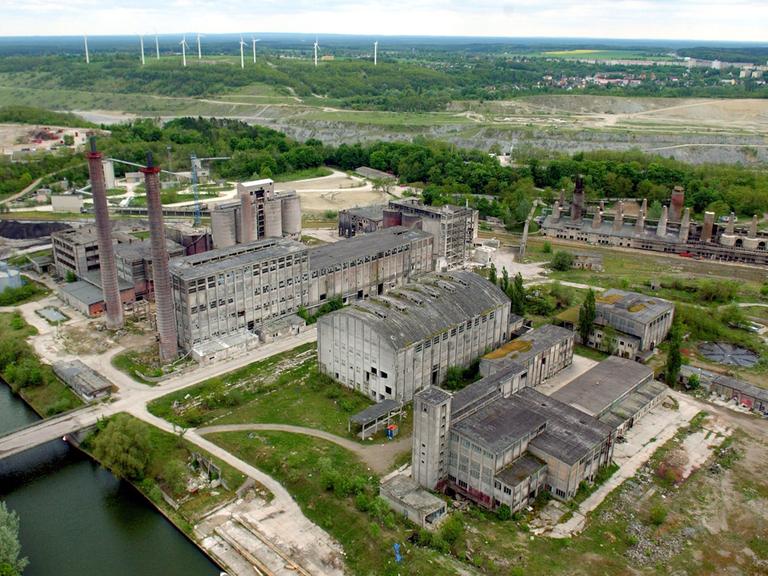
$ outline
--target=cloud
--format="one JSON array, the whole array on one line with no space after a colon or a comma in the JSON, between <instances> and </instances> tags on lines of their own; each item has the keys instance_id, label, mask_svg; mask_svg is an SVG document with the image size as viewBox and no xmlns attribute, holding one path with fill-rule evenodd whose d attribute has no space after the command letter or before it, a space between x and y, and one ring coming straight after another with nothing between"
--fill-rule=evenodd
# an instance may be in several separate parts
<instances>
[{"instance_id":1,"label":"cloud","mask_svg":"<svg viewBox=\"0 0 768 576\"><path fill-rule=\"evenodd\" d=\"M644 38L768 41L768 1L736 0L726 3L703 0L578 0L518 0L512 1L472 0L361 0L353 2L349 0L291 0L262 0L258 2L239 0L171 0L162 4L155 1L71 0L55 3L48 0L0 0L0 35L136 34L156 30L166 33L182 33L194 30L225 32L256 31L393 35L441 35L531 37Z\"/></svg>"}]
</instances>

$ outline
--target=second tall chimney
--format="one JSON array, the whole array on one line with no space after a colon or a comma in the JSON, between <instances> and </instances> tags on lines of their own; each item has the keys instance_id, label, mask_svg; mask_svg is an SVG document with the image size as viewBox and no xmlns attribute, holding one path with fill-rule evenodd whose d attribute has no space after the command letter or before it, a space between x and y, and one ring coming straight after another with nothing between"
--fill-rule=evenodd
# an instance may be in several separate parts
<instances>
[{"instance_id":1,"label":"second tall chimney","mask_svg":"<svg viewBox=\"0 0 768 576\"><path fill-rule=\"evenodd\" d=\"M102 291L106 308L106 327L113 330L122 328L124 324L124 317L113 246L106 194L106 186L101 153L96 150L96 141L94 136L90 138L90 150L87 155L97 230L97 242L99 250L99 260Z\"/></svg>"},{"instance_id":2,"label":"second tall chimney","mask_svg":"<svg viewBox=\"0 0 768 576\"><path fill-rule=\"evenodd\" d=\"M163 363L171 362L178 357L178 348L177 333L168 262L169 258L166 243L160 194L159 167L154 167L151 152L147 158L147 167L140 170L145 174L145 180L151 245L153 280L156 305L157 326L160 343L160 358Z\"/></svg>"}]
</instances>

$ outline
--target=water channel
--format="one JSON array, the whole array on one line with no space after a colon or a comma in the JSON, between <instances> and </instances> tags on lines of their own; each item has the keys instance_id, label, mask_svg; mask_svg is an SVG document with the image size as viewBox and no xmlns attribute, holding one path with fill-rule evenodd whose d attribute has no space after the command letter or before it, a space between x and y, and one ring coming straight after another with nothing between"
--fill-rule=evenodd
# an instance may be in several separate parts
<instances>
[{"instance_id":1,"label":"water channel","mask_svg":"<svg viewBox=\"0 0 768 576\"><path fill-rule=\"evenodd\" d=\"M216 576L221 572L202 552L160 514L131 485L119 480L79 451L59 439L50 443L0 461L0 499L19 514L21 522L21 539L23 554L31 560L23 576L148 576ZM0 434L38 420L37 415L0 380Z\"/></svg>"}]
</instances>

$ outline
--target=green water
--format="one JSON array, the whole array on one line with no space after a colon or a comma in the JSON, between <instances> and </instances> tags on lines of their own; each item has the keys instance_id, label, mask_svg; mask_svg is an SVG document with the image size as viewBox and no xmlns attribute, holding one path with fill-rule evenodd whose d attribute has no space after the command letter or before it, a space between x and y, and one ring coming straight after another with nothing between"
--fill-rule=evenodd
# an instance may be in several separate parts
<instances>
[{"instance_id":1,"label":"green water","mask_svg":"<svg viewBox=\"0 0 768 576\"><path fill-rule=\"evenodd\" d=\"M158 512L130 485L121 481L77 450L61 440L57 440L0 461L0 498L20 515L22 551L31 561L23 576L198 576L217 576L220 571L204 554ZM0 434L38 419L21 400L12 395L5 383L0 382Z\"/></svg>"}]
</instances>

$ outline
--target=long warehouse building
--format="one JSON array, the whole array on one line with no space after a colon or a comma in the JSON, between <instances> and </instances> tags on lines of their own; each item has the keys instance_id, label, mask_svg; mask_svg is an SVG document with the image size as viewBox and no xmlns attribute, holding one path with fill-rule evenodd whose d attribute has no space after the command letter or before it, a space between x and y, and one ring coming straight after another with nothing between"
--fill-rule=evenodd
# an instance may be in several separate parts
<instances>
[{"instance_id":1,"label":"long warehouse building","mask_svg":"<svg viewBox=\"0 0 768 576\"><path fill-rule=\"evenodd\" d=\"M199 348L197 356L205 356L206 343L217 341L214 347L219 349L234 345L247 345L247 340L257 338L267 326L299 311L301 307L312 309L331 299L340 298L344 302L379 295L406 281L413 275L434 270L433 237L425 232L400 228L391 228L370 235L312 248L288 238L270 238L171 260L171 271L180 347L187 351Z\"/></svg>"}]
</instances>

